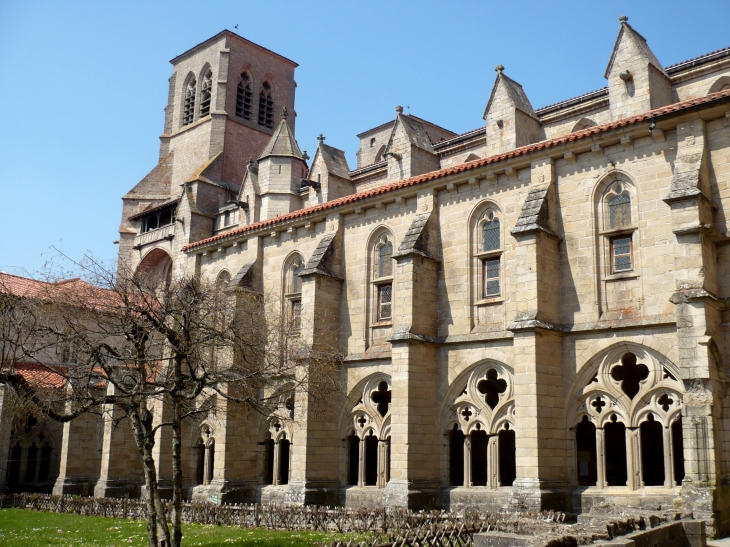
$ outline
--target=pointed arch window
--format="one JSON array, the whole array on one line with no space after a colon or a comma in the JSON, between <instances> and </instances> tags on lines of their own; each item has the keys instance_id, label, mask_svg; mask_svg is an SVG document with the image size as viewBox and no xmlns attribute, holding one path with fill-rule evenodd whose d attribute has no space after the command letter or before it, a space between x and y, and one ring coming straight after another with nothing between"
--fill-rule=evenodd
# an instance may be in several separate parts
<instances>
[{"instance_id":1,"label":"pointed arch window","mask_svg":"<svg viewBox=\"0 0 730 547\"><path fill-rule=\"evenodd\" d=\"M245 72L241 74L238 84L236 104L236 116L247 120L251 120L252 106L251 76Z\"/></svg>"},{"instance_id":2,"label":"pointed arch window","mask_svg":"<svg viewBox=\"0 0 730 547\"><path fill-rule=\"evenodd\" d=\"M479 285L480 299L496 297L501 295L501 266L502 244L500 219L496 211L488 209L482 216L478 223L477 244L477 258L481 273Z\"/></svg>"},{"instance_id":3,"label":"pointed arch window","mask_svg":"<svg viewBox=\"0 0 730 547\"><path fill-rule=\"evenodd\" d=\"M204 77L201 87L200 116L201 118L206 116L210 114L210 110L212 90L212 71L208 70Z\"/></svg>"},{"instance_id":4,"label":"pointed arch window","mask_svg":"<svg viewBox=\"0 0 730 547\"><path fill-rule=\"evenodd\" d=\"M273 93L272 85L268 82L264 82L262 85L259 96L258 125L273 129L274 106Z\"/></svg>"},{"instance_id":5,"label":"pointed arch window","mask_svg":"<svg viewBox=\"0 0 730 547\"><path fill-rule=\"evenodd\" d=\"M302 292L302 280L299 274L301 273L304 267L304 263L302 257L298 255L289 260L285 273L285 281L284 298L286 307L285 312L288 316L290 330L295 332L301 329Z\"/></svg>"},{"instance_id":6,"label":"pointed arch window","mask_svg":"<svg viewBox=\"0 0 730 547\"><path fill-rule=\"evenodd\" d=\"M186 89L185 94L182 125L185 126L191 124L194 120L194 114L196 90L197 83L195 78L191 78Z\"/></svg>"},{"instance_id":7,"label":"pointed arch window","mask_svg":"<svg viewBox=\"0 0 730 547\"><path fill-rule=\"evenodd\" d=\"M607 243L607 261L609 266L607 269L609 274L619 274L635 270L633 247L633 234L635 227L632 223L632 200L628 186L620 180L612 184L604 195L604 232Z\"/></svg>"},{"instance_id":8,"label":"pointed arch window","mask_svg":"<svg viewBox=\"0 0 730 547\"><path fill-rule=\"evenodd\" d=\"M392 320L393 304L393 244L391 235L387 233L380 236L376 241L373 254L373 285L375 296L375 322L386 321Z\"/></svg>"}]
</instances>

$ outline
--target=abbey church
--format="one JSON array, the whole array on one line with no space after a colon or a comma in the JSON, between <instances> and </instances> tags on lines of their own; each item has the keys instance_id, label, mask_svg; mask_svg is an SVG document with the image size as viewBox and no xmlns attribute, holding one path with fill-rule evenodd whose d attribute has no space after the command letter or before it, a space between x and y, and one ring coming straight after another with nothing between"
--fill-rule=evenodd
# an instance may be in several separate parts
<instances>
[{"instance_id":1,"label":"abbey church","mask_svg":"<svg viewBox=\"0 0 730 547\"><path fill-rule=\"evenodd\" d=\"M192 272L244 290L278 296L285 312L298 319L302 339L331 344L346 356L339 376L347 398L341 407L322 412L306 393L295 393L296 421L228 411L191 429L184 449L186 491L190 499L385 507L505 510L557 509L580 515L596 504L683 509L709 522L717 534L730 534L730 400L727 376L730 347L730 47L666 67L652 52L646 39L621 16L613 51L607 51L606 87L536 109L516 75L497 65L492 88L484 90L483 123L462 135L396 108L387 122L361 132L358 156L352 159L321 135L310 158L296 139L295 62L226 30L174 58L158 164L123 197L119 244L119 264L169 277ZM130 430L85 418L59 426L26 427L20 440L0 439L0 478L6 487L100 496L138 496L144 478ZM168 454L171 435L162 430L155 450ZM162 482L172 479L164 462L157 471ZM48 446L43 475L39 448Z\"/></svg>"}]
</instances>

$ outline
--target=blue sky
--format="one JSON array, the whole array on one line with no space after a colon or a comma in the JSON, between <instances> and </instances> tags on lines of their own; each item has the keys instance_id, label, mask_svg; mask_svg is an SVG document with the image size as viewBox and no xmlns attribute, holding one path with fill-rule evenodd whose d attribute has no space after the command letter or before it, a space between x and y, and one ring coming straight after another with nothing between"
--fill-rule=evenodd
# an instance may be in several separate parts
<instances>
[{"instance_id":1,"label":"blue sky","mask_svg":"<svg viewBox=\"0 0 730 547\"><path fill-rule=\"evenodd\" d=\"M619 26L618 17L625 13L665 66L730 45L730 3L726 0L664 1L539 1L503 2L477 1L276 1L270 0L145 2L0 0L0 177L0 272L37 272L52 255L48 248L54 244L75 259L89 251L102 260L115 259L122 196L156 164L171 65L169 60L212 35L238 24L238 33L297 62L297 139L302 149L314 151L319 132L327 136L327 143L345 150L351 167L355 166L356 134L393 118L395 105L409 107L411 113L460 133L478 127L494 78L494 65L504 64L508 75L522 84L535 109L605 86L603 75Z\"/></svg>"}]
</instances>

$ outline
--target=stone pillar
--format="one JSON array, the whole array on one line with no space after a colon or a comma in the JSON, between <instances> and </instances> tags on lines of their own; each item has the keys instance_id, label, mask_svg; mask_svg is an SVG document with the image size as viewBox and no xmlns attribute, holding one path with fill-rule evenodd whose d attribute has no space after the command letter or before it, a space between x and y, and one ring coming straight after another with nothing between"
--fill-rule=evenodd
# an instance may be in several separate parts
<instances>
[{"instance_id":1,"label":"stone pillar","mask_svg":"<svg viewBox=\"0 0 730 547\"><path fill-rule=\"evenodd\" d=\"M673 469L671 436L670 428L663 428L663 438L664 468L665 474L664 487L673 487L674 485Z\"/></svg>"},{"instance_id":2,"label":"stone pillar","mask_svg":"<svg viewBox=\"0 0 730 547\"><path fill-rule=\"evenodd\" d=\"M378 442L378 477L377 484L378 488L384 488L388 481L387 465L388 451L388 444L387 440L379 439Z\"/></svg>"},{"instance_id":3,"label":"stone pillar","mask_svg":"<svg viewBox=\"0 0 730 547\"><path fill-rule=\"evenodd\" d=\"M334 393L317 392L316 388L299 390L295 395L295 420L296 430L292 445L291 474L287 496L290 501L297 503L335 505L339 502L339 486L338 462L340 451L339 440L338 405L333 403ZM306 345L326 351L339 349L339 317L342 282L342 247L343 221L341 215L334 214L327 217L325 233L300 275L302 283L301 337Z\"/></svg>"},{"instance_id":4,"label":"stone pillar","mask_svg":"<svg viewBox=\"0 0 730 547\"><path fill-rule=\"evenodd\" d=\"M499 474L499 452L498 435L489 436L488 443L488 487L491 489L496 489L500 487Z\"/></svg>"},{"instance_id":5,"label":"stone pillar","mask_svg":"<svg viewBox=\"0 0 730 547\"><path fill-rule=\"evenodd\" d=\"M100 474L99 479L94 488L94 497L134 498L139 496L141 492L141 486L144 482L141 456L138 450L130 423L121 409L112 405L106 405L102 416L103 426L103 436ZM111 384L108 389L113 393L114 388Z\"/></svg>"},{"instance_id":6,"label":"stone pillar","mask_svg":"<svg viewBox=\"0 0 730 547\"><path fill-rule=\"evenodd\" d=\"M464 439L464 448L463 453L464 467L464 477L463 486L469 489L472 485L471 460L472 462L471 453L471 436L467 435Z\"/></svg>"},{"instance_id":7,"label":"stone pillar","mask_svg":"<svg viewBox=\"0 0 730 547\"><path fill-rule=\"evenodd\" d=\"M63 425L63 440L61 446L61 452L59 474L53 488L53 495L71 495L90 496L94 491L94 487L100 477L101 455L101 441L100 437L102 425L98 416L91 414L85 414Z\"/></svg>"},{"instance_id":8,"label":"stone pillar","mask_svg":"<svg viewBox=\"0 0 730 547\"><path fill-rule=\"evenodd\" d=\"M393 331L390 339L392 350L392 394L391 413L392 465L391 478L383 496L386 505L404 507L435 508L440 506L440 464L437 447L441 444L437 418L437 348L434 342L437 332L438 272L439 265L436 243L438 239L435 195L432 190L420 191L417 198L417 212L407 233L393 257L396 261L394 282Z\"/></svg>"},{"instance_id":9,"label":"stone pillar","mask_svg":"<svg viewBox=\"0 0 730 547\"><path fill-rule=\"evenodd\" d=\"M672 228L675 236L674 249L674 265L676 289L670 300L675 306L679 354L678 365L685 388L683 414L683 430L685 473L682 490L682 496L697 518L705 519L714 536L717 512L728 510L728 494L719 492L725 473L721 464L720 447L722 443L721 411L725 388L719 372L723 341L721 310L719 304L717 263L715 243L714 213L717 207L712 201L709 179L710 159L707 144L705 121L697 116L676 125L677 152L669 195L664 200L671 208Z\"/></svg>"},{"instance_id":10,"label":"stone pillar","mask_svg":"<svg viewBox=\"0 0 730 547\"><path fill-rule=\"evenodd\" d=\"M280 482L280 450L281 446L278 440L274 444L274 448L273 453L274 457L273 472L273 485L278 486Z\"/></svg>"},{"instance_id":11,"label":"stone pillar","mask_svg":"<svg viewBox=\"0 0 730 547\"><path fill-rule=\"evenodd\" d=\"M513 306L515 316L508 329L514 332L514 381L517 478L514 483L512 504L521 507L529 507L535 510L552 509L567 510L570 506L570 491L568 479L568 438L565 423L565 400L563 396L562 341L560 332L553 326L559 323L559 284L554 281L559 278L559 247L560 239L552 229L556 224L554 194L555 173L552 160L546 159L531 163L531 186L512 234L517 242L516 259L511 266L516 272L516 285L512 290L521 296Z\"/></svg>"},{"instance_id":12,"label":"stone pillar","mask_svg":"<svg viewBox=\"0 0 730 547\"><path fill-rule=\"evenodd\" d=\"M359 449L358 470L358 487L363 487L365 484L366 462L365 439L361 438L358 444Z\"/></svg>"},{"instance_id":13,"label":"stone pillar","mask_svg":"<svg viewBox=\"0 0 730 547\"><path fill-rule=\"evenodd\" d=\"M627 485L630 490L635 490L643 488L641 461L640 432L638 428L626 428L626 446L627 468Z\"/></svg>"},{"instance_id":14,"label":"stone pillar","mask_svg":"<svg viewBox=\"0 0 730 547\"><path fill-rule=\"evenodd\" d=\"M597 482L596 486L601 489L605 488L607 480L606 475L605 448L605 439L604 430L596 428L596 443L597 477Z\"/></svg>"}]
</instances>

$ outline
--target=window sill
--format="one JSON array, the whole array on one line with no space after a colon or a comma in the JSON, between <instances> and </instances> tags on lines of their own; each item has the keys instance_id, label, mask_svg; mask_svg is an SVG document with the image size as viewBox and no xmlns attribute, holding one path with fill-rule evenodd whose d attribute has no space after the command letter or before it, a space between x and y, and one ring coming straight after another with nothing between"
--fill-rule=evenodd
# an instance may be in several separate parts
<instances>
[{"instance_id":1,"label":"window sill","mask_svg":"<svg viewBox=\"0 0 730 547\"><path fill-rule=\"evenodd\" d=\"M497 250L475 253L474 257L475 256L478 259L485 259L499 256L503 254L503 250L502 249L497 249Z\"/></svg>"},{"instance_id":2,"label":"window sill","mask_svg":"<svg viewBox=\"0 0 730 547\"><path fill-rule=\"evenodd\" d=\"M384 276L386 277L382 277L374 279L373 280L372 282L377 285L389 283L392 283L394 278L392 277L394 276Z\"/></svg>"},{"instance_id":3,"label":"window sill","mask_svg":"<svg viewBox=\"0 0 730 547\"><path fill-rule=\"evenodd\" d=\"M605 230L599 233L599 235L606 236L613 236L625 234L630 234L637 230L639 226L631 225L633 226L628 226L615 229Z\"/></svg>"},{"instance_id":4,"label":"window sill","mask_svg":"<svg viewBox=\"0 0 730 547\"><path fill-rule=\"evenodd\" d=\"M640 278L640 273L633 271L624 272L608 275L604 277L604 281L617 281L631 279Z\"/></svg>"},{"instance_id":5,"label":"window sill","mask_svg":"<svg viewBox=\"0 0 730 547\"><path fill-rule=\"evenodd\" d=\"M371 325L372 328L389 327L391 327L393 324L392 320L380 320L382 321L373 322Z\"/></svg>"},{"instance_id":6,"label":"window sill","mask_svg":"<svg viewBox=\"0 0 730 547\"><path fill-rule=\"evenodd\" d=\"M475 303L476 306L487 306L491 305L500 304L505 301L504 297L500 295L496 295L496 296L484 298L480 300Z\"/></svg>"}]
</instances>

